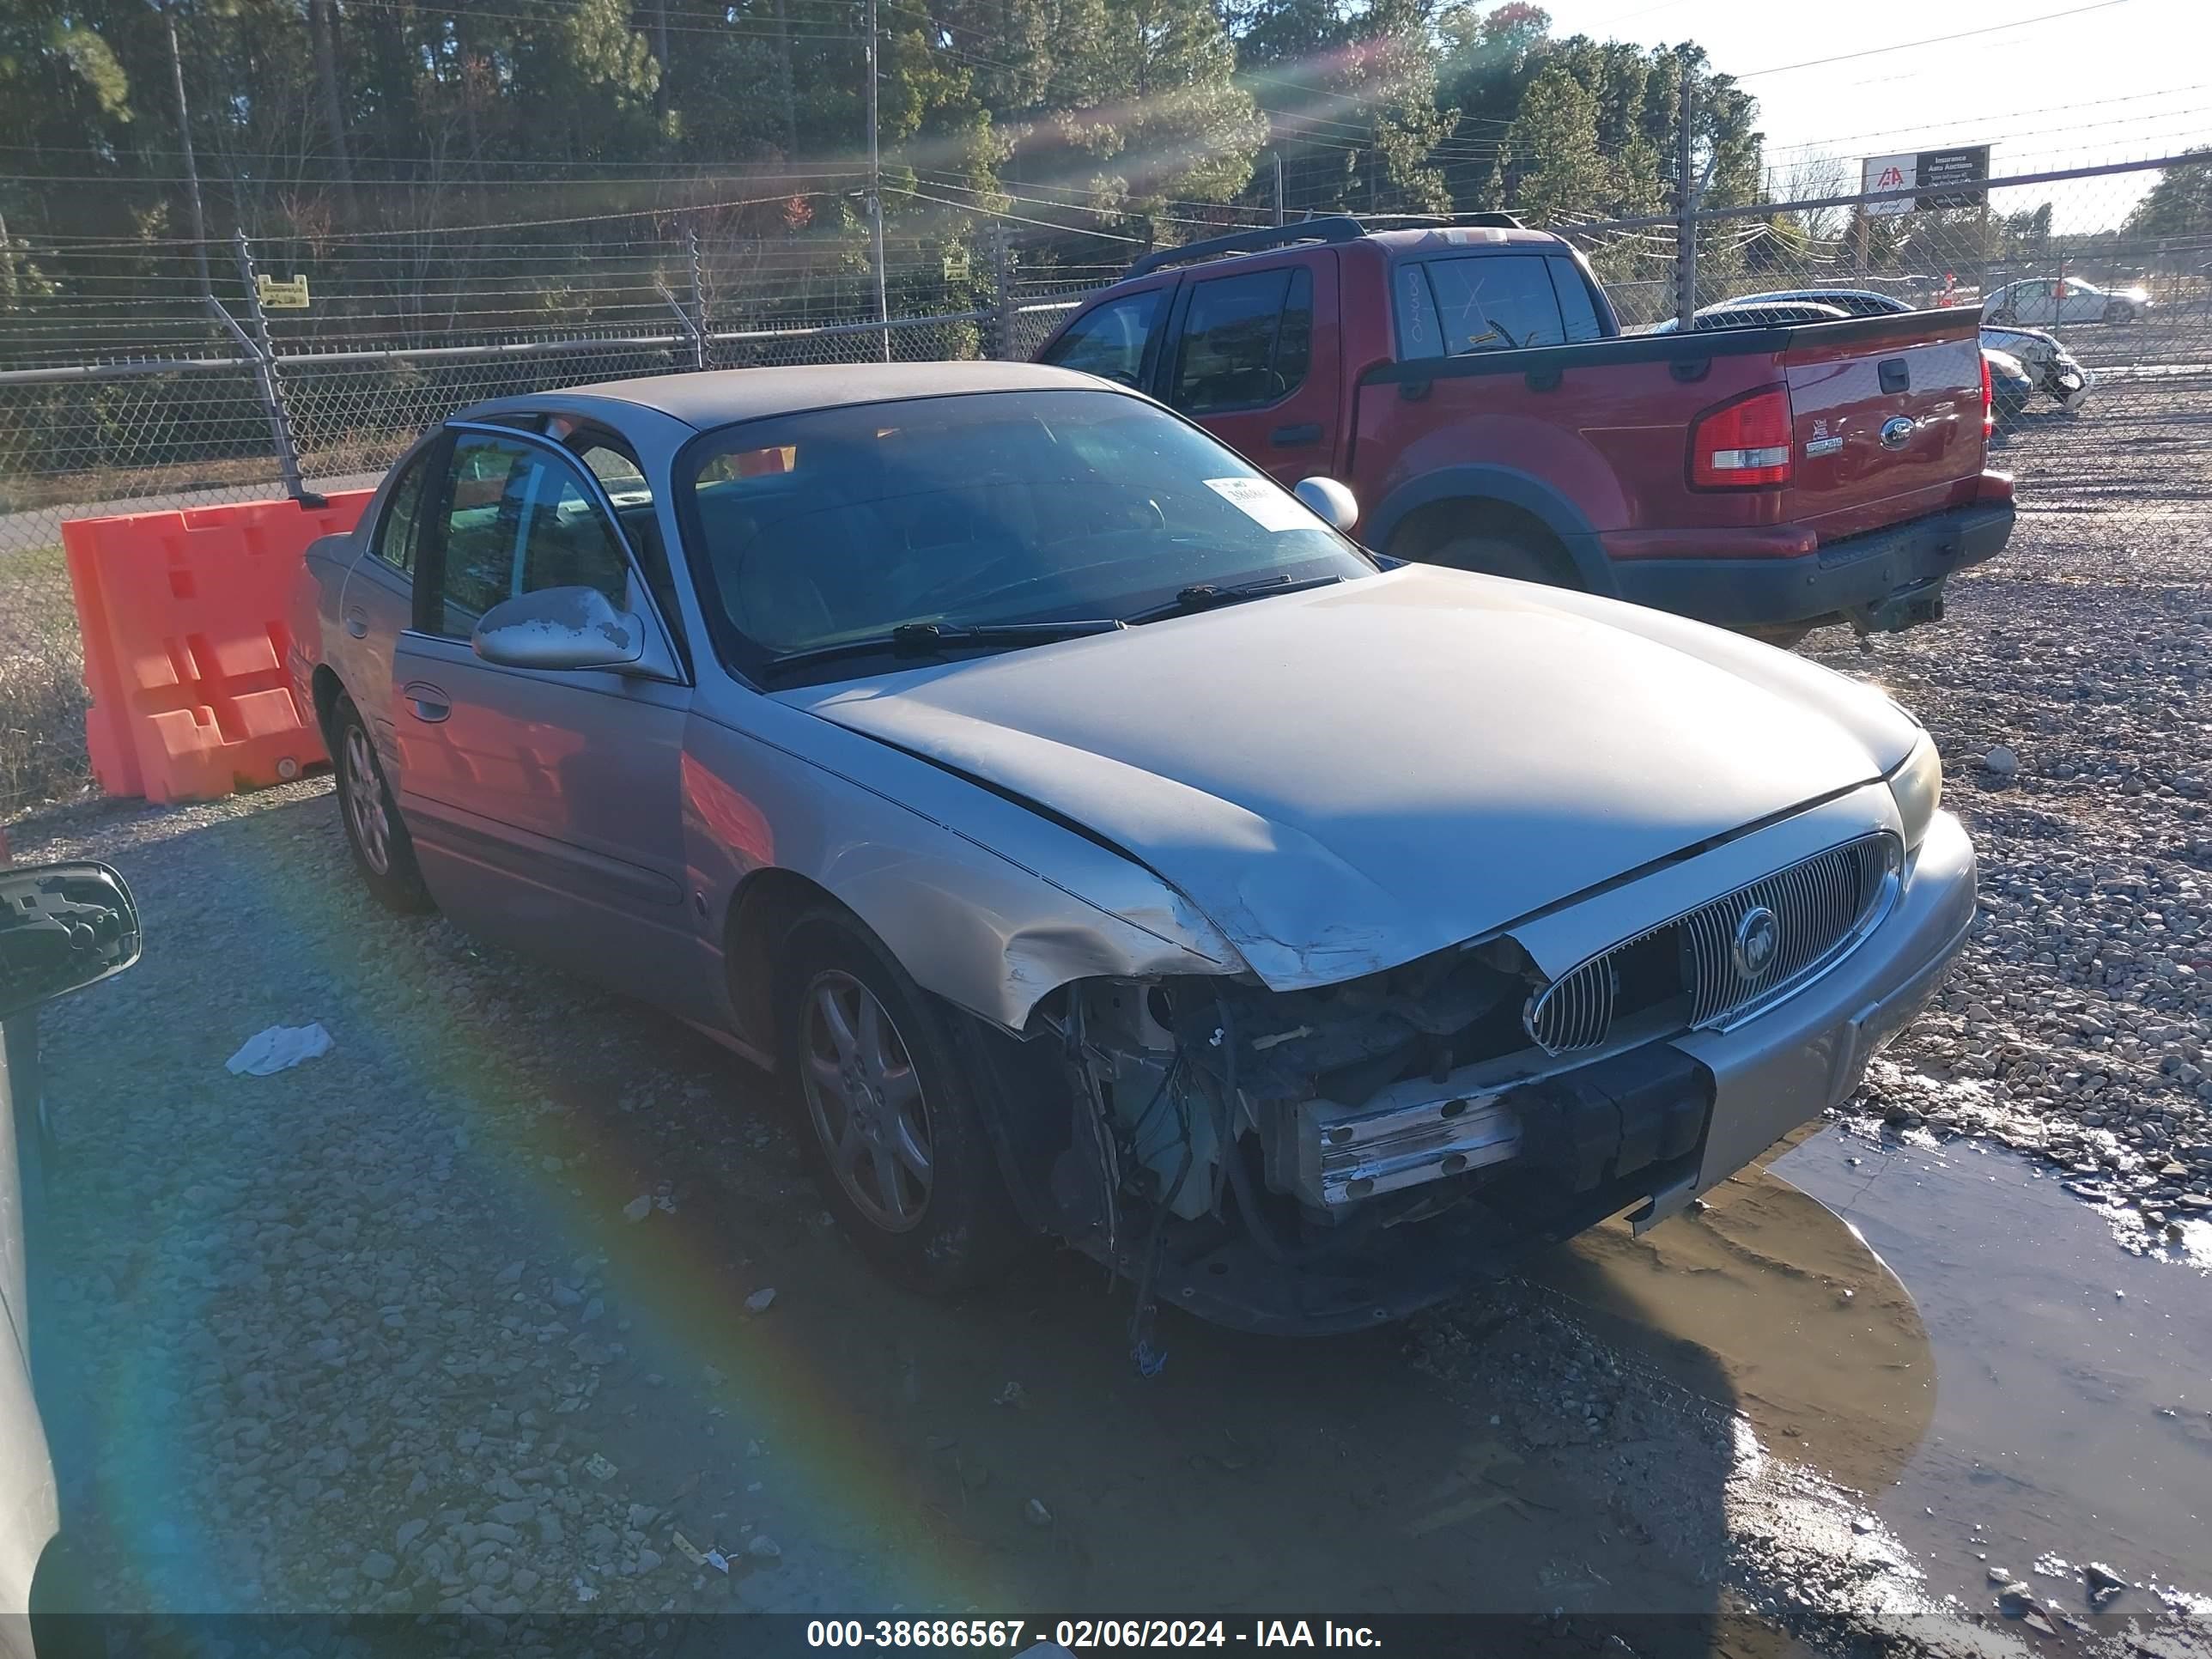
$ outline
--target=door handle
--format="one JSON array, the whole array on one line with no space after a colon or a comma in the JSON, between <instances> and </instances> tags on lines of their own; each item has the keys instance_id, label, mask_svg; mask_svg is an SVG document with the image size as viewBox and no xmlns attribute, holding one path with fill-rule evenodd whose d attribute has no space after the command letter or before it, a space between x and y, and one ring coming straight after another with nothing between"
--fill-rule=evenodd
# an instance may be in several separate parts
<instances>
[{"instance_id":1,"label":"door handle","mask_svg":"<svg viewBox=\"0 0 2212 1659\"><path fill-rule=\"evenodd\" d=\"M1276 447L1294 447L1315 444L1322 441L1322 426L1316 422L1279 426L1270 433L1270 442Z\"/></svg>"},{"instance_id":2,"label":"door handle","mask_svg":"<svg viewBox=\"0 0 2212 1659\"><path fill-rule=\"evenodd\" d=\"M451 712L449 697L442 690L425 682L411 682L404 688L403 696L408 702L416 718L427 723L441 722L447 719Z\"/></svg>"},{"instance_id":3,"label":"door handle","mask_svg":"<svg viewBox=\"0 0 2212 1659\"><path fill-rule=\"evenodd\" d=\"M348 634L356 639L364 638L368 629L368 621L364 612L357 609L349 609L344 612L343 625Z\"/></svg>"}]
</instances>

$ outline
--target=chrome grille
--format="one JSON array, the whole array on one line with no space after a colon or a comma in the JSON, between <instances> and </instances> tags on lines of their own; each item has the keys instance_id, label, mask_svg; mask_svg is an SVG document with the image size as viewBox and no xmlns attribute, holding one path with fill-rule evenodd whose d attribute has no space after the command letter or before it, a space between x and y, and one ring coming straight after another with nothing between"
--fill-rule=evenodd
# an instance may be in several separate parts
<instances>
[{"instance_id":1,"label":"chrome grille","mask_svg":"<svg viewBox=\"0 0 2212 1659\"><path fill-rule=\"evenodd\" d=\"M1602 1046L1618 1018L1680 1004L1680 1030L1718 1024L1769 1000L1824 964L1853 940L1880 904L1898 861L1899 843L1887 833L1876 833L1822 852L1722 896L1611 948L1563 975L1530 1000L1523 1019L1529 1036L1552 1054ZM1739 939L1769 946L1762 958L1754 947L1739 962ZM1771 915L1771 928L1746 920L1761 910Z\"/></svg>"}]
</instances>

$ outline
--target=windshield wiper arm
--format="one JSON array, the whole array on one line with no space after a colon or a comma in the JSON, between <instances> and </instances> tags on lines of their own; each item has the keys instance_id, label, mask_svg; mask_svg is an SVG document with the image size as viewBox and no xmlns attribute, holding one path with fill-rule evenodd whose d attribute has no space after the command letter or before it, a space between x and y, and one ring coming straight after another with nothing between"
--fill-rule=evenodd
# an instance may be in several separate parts
<instances>
[{"instance_id":1,"label":"windshield wiper arm","mask_svg":"<svg viewBox=\"0 0 2212 1659\"><path fill-rule=\"evenodd\" d=\"M1180 590L1173 599L1131 615L1127 620L1133 623L1141 623L1173 616L1201 611L1247 599L1302 591L1337 583L1346 579L1340 574L1333 574L1304 578L1279 575L1224 586L1208 583L1194 585Z\"/></svg>"},{"instance_id":2,"label":"windshield wiper arm","mask_svg":"<svg viewBox=\"0 0 2212 1659\"><path fill-rule=\"evenodd\" d=\"M939 654L945 647L967 645L1016 647L1047 643L1121 630L1127 624L1113 617L974 625L934 622L902 623L885 632L781 653L767 665L771 672L810 663L866 656L927 657Z\"/></svg>"}]
</instances>

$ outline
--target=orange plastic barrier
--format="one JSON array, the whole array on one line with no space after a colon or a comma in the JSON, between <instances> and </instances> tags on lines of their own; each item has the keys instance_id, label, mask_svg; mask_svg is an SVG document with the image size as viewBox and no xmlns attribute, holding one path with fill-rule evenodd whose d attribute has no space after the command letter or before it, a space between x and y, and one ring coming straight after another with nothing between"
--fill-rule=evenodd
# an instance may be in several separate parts
<instances>
[{"instance_id":1,"label":"orange plastic barrier","mask_svg":"<svg viewBox=\"0 0 2212 1659\"><path fill-rule=\"evenodd\" d=\"M87 716L88 744L95 778L105 793L164 801L208 799L281 781L325 756L312 712L295 700L287 667L289 600L307 545L319 537L350 530L374 492L333 495L325 507L308 510L285 500L64 521L62 532L77 611L92 707Z\"/></svg>"}]
</instances>

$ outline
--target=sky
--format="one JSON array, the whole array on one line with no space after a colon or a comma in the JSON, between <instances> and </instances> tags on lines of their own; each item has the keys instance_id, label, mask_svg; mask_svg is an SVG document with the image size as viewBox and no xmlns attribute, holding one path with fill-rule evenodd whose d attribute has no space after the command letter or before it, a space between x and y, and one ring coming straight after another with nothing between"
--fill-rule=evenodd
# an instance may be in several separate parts
<instances>
[{"instance_id":1,"label":"sky","mask_svg":"<svg viewBox=\"0 0 2212 1659\"><path fill-rule=\"evenodd\" d=\"M1658 46L1692 38L1759 99L1768 157L1780 183L1820 179L1819 158L1845 157L1852 189L1860 157L1988 142L1995 176L2154 157L2212 143L2212 0L1943 0L1935 4L1813 5L1803 0L1543 0L1559 37L1580 33ZM1996 193L1995 208L2011 212L2052 199L2056 228L2086 230L2118 221L2155 179L2148 172ZM1994 31L1939 41L1970 30Z\"/></svg>"}]
</instances>

